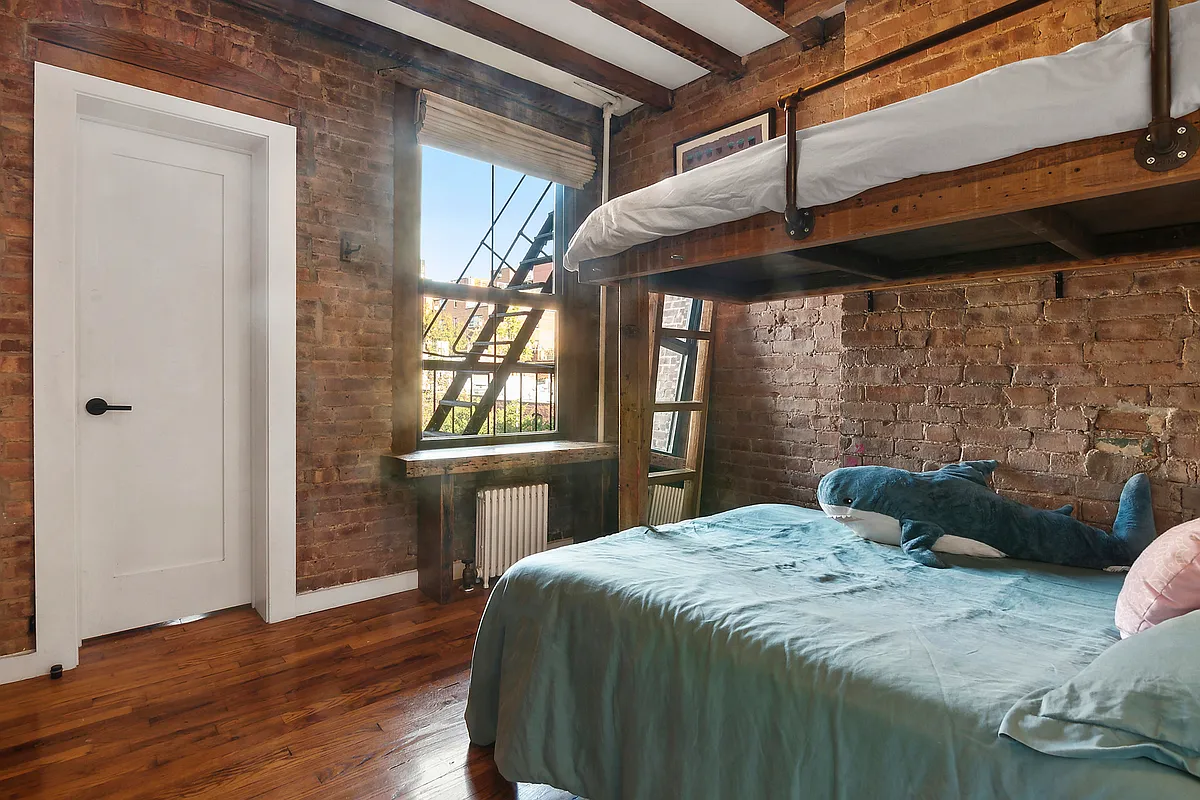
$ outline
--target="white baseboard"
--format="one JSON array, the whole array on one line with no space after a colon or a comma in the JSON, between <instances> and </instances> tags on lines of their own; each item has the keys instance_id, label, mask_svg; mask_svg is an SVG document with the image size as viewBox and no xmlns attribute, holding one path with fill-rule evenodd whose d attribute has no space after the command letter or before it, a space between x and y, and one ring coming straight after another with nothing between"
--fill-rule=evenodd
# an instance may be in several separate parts
<instances>
[{"instance_id":1,"label":"white baseboard","mask_svg":"<svg viewBox=\"0 0 1200 800\"><path fill-rule=\"evenodd\" d=\"M296 598L296 615L300 616L402 592L417 589L417 571L411 571L298 594Z\"/></svg>"},{"instance_id":2,"label":"white baseboard","mask_svg":"<svg viewBox=\"0 0 1200 800\"><path fill-rule=\"evenodd\" d=\"M0 657L0 684L9 683L48 675L51 665L48 661L46 656L35 651L31 651Z\"/></svg>"}]
</instances>

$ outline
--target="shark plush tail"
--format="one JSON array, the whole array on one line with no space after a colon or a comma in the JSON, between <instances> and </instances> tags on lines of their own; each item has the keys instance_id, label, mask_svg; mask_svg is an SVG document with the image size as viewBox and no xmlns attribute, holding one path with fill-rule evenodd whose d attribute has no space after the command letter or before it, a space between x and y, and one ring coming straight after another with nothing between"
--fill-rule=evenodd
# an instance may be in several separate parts
<instances>
[{"instance_id":1,"label":"shark plush tail","mask_svg":"<svg viewBox=\"0 0 1200 800\"><path fill-rule=\"evenodd\" d=\"M1113 534L1125 544L1129 551L1130 564L1155 539L1156 531L1153 516L1150 483L1146 475L1139 473L1129 479L1121 494L1118 513L1115 520Z\"/></svg>"}]
</instances>

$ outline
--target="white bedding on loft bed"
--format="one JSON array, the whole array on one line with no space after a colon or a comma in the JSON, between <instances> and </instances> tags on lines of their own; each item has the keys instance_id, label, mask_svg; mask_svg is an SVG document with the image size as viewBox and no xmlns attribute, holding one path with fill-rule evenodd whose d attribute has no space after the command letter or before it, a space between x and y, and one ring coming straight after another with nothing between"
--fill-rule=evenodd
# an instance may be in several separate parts
<instances>
[{"instance_id":1,"label":"white bedding on loft bed","mask_svg":"<svg viewBox=\"0 0 1200 800\"><path fill-rule=\"evenodd\" d=\"M872 188L908 178L974 166L1033 150L1147 127L1151 117L1149 40L1150 20L1137 21L1059 55L1031 59L1006 65L953 85L876 110L798 131L798 205L802 208L836 203ZM573 237L565 257L566 268L575 270L583 260L616 254L642 243L772 211L780 213L784 210L785 137L781 136L743 152L614 199L590 214ZM1200 0L1172 10L1173 114L1177 119L1200 109Z\"/></svg>"}]
</instances>

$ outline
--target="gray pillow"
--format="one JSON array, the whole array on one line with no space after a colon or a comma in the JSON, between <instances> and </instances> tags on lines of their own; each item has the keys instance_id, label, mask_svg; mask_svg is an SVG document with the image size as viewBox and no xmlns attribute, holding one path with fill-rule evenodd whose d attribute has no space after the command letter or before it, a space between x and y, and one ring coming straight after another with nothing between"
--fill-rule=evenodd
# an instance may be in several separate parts
<instances>
[{"instance_id":1,"label":"gray pillow","mask_svg":"<svg viewBox=\"0 0 1200 800\"><path fill-rule=\"evenodd\" d=\"M1148 758L1200 778L1200 610L1165 622L1113 645L1078 675L1057 688L1037 690L1023 698L1007 713L998 732L1043 753L1072 758L1113 759Z\"/></svg>"}]
</instances>

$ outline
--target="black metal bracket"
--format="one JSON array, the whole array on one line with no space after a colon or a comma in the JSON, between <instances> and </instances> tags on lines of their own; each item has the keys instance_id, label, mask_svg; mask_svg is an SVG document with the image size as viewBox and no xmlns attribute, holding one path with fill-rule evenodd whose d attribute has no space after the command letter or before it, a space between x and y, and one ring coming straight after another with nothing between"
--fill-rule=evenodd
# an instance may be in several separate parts
<instances>
[{"instance_id":1,"label":"black metal bracket","mask_svg":"<svg viewBox=\"0 0 1200 800\"><path fill-rule=\"evenodd\" d=\"M1064 274L1061 270L1054 273L1054 281L1055 299L1064 299Z\"/></svg>"},{"instance_id":2,"label":"black metal bracket","mask_svg":"<svg viewBox=\"0 0 1200 800\"><path fill-rule=\"evenodd\" d=\"M868 291L866 294L866 309L868 313L873 313L875 310L875 299L874 292Z\"/></svg>"},{"instance_id":3,"label":"black metal bracket","mask_svg":"<svg viewBox=\"0 0 1200 800\"><path fill-rule=\"evenodd\" d=\"M1169 126L1172 130L1170 136L1160 136L1160 143L1157 147L1150 131L1135 144L1135 158L1142 167L1150 171L1159 172L1167 172L1181 167L1193 158L1200 145L1200 132L1188 122L1179 120L1169 120Z\"/></svg>"},{"instance_id":4,"label":"black metal bracket","mask_svg":"<svg viewBox=\"0 0 1200 800\"><path fill-rule=\"evenodd\" d=\"M811 208L800 209L794 208L787 208L784 213L785 229L791 239L798 240L803 240L809 237L815 228L815 214Z\"/></svg>"},{"instance_id":5,"label":"black metal bracket","mask_svg":"<svg viewBox=\"0 0 1200 800\"><path fill-rule=\"evenodd\" d=\"M1171 115L1172 89L1171 79L1170 10L1168 0L1153 0L1151 10L1151 38L1150 42L1152 121L1145 135L1135 144L1135 159L1145 169L1156 172L1168 172L1180 167L1192 159L1200 145L1200 132L1186 121L1172 119Z\"/></svg>"}]
</instances>

